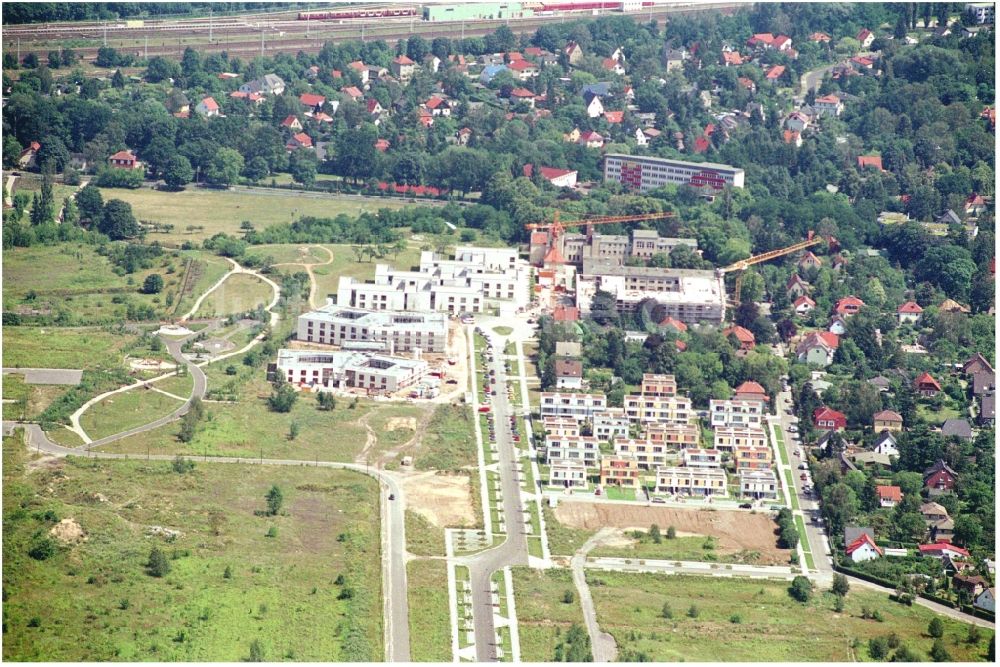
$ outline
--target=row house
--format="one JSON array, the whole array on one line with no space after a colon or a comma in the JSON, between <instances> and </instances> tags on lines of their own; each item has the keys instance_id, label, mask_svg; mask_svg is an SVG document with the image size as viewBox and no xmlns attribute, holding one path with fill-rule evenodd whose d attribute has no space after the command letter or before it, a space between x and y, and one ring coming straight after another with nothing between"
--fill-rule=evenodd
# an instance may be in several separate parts
<instances>
[{"instance_id":1,"label":"row house","mask_svg":"<svg viewBox=\"0 0 1000 667\"><path fill-rule=\"evenodd\" d=\"M740 495L747 498L773 500L778 498L777 478L771 469L754 470L750 469L744 469L739 472Z\"/></svg>"},{"instance_id":2,"label":"row house","mask_svg":"<svg viewBox=\"0 0 1000 667\"><path fill-rule=\"evenodd\" d=\"M737 471L744 470L755 470L770 469L772 461L772 451L770 447L766 446L751 447L751 446L736 447L733 453Z\"/></svg>"},{"instance_id":3,"label":"row house","mask_svg":"<svg viewBox=\"0 0 1000 667\"><path fill-rule=\"evenodd\" d=\"M585 488L588 486L586 465L580 461L559 459L551 461L549 473L549 486L565 488Z\"/></svg>"},{"instance_id":4,"label":"row house","mask_svg":"<svg viewBox=\"0 0 1000 667\"><path fill-rule=\"evenodd\" d=\"M720 451L713 449L688 448L681 450L681 457L682 465L686 467L696 467L719 468L722 464L722 455Z\"/></svg>"},{"instance_id":5,"label":"row house","mask_svg":"<svg viewBox=\"0 0 1000 667\"><path fill-rule=\"evenodd\" d=\"M628 437L629 433L630 423L626 416L623 408L610 408L593 414L593 435L603 442L609 442L618 437Z\"/></svg>"},{"instance_id":6,"label":"row house","mask_svg":"<svg viewBox=\"0 0 1000 667\"><path fill-rule=\"evenodd\" d=\"M547 436L545 440L545 449L546 463L558 460L579 461L589 467L596 467L600 455L599 442L592 436Z\"/></svg>"},{"instance_id":7,"label":"row house","mask_svg":"<svg viewBox=\"0 0 1000 667\"><path fill-rule=\"evenodd\" d=\"M552 416L547 416L543 418L543 429L545 436L579 436L579 421L568 417Z\"/></svg>"},{"instance_id":8,"label":"row house","mask_svg":"<svg viewBox=\"0 0 1000 667\"><path fill-rule=\"evenodd\" d=\"M626 456L634 458L640 467L647 470L666 465L668 449L662 444L657 444L644 440L639 440L628 438L617 438L613 441L615 454L619 456Z\"/></svg>"},{"instance_id":9,"label":"row house","mask_svg":"<svg viewBox=\"0 0 1000 667\"><path fill-rule=\"evenodd\" d=\"M600 483L602 487L613 486L629 489L638 489L640 485L638 462L634 458L627 456L603 456L600 463Z\"/></svg>"},{"instance_id":10,"label":"row house","mask_svg":"<svg viewBox=\"0 0 1000 667\"><path fill-rule=\"evenodd\" d=\"M690 398L682 396L646 396L638 394L629 394L624 397L624 407L625 413L629 420L635 422L662 422L686 424L692 422L694 414Z\"/></svg>"},{"instance_id":11,"label":"row house","mask_svg":"<svg viewBox=\"0 0 1000 667\"><path fill-rule=\"evenodd\" d=\"M716 496L723 497L728 495L726 473L720 469L680 467L665 467L657 470L655 492L661 494L672 494L707 497Z\"/></svg>"},{"instance_id":12,"label":"row house","mask_svg":"<svg viewBox=\"0 0 1000 667\"><path fill-rule=\"evenodd\" d=\"M741 447L767 447L767 437L764 429L740 427L719 427L714 430L714 448L719 450L732 452Z\"/></svg>"},{"instance_id":13,"label":"row house","mask_svg":"<svg viewBox=\"0 0 1000 667\"><path fill-rule=\"evenodd\" d=\"M698 446L701 435L699 425L692 423L648 423L645 427L645 438L651 442L661 444L676 450Z\"/></svg>"},{"instance_id":14,"label":"row house","mask_svg":"<svg viewBox=\"0 0 1000 667\"><path fill-rule=\"evenodd\" d=\"M724 400L712 399L710 403L710 422L712 427L727 427L762 428L765 413L763 403L758 400L751 400L729 399Z\"/></svg>"},{"instance_id":15,"label":"row house","mask_svg":"<svg viewBox=\"0 0 1000 667\"><path fill-rule=\"evenodd\" d=\"M549 416L563 416L581 420L592 419L595 412L607 410L607 397L602 394L542 392L540 402L540 412L542 417Z\"/></svg>"},{"instance_id":16,"label":"row house","mask_svg":"<svg viewBox=\"0 0 1000 667\"><path fill-rule=\"evenodd\" d=\"M644 396L675 396L677 393L677 383L674 375L670 374L660 374L644 373L642 379L640 393Z\"/></svg>"}]
</instances>

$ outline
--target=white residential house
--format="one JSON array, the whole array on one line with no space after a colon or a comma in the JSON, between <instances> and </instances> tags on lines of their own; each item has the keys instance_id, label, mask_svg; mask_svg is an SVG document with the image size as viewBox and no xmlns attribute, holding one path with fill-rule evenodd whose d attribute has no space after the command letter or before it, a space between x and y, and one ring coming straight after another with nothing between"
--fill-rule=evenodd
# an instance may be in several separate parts
<instances>
[{"instance_id":1,"label":"white residential house","mask_svg":"<svg viewBox=\"0 0 1000 667\"><path fill-rule=\"evenodd\" d=\"M758 400L745 400L729 399L725 400L711 399L709 409L712 428L723 427L738 427L760 429L762 428L765 412L763 403Z\"/></svg>"},{"instance_id":2,"label":"white residential house","mask_svg":"<svg viewBox=\"0 0 1000 667\"><path fill-rule=\"evenodd\" d=\"M975 608L991 613L995 613L995 588L986 588L975 598L973 604Z\"/></svg>"},{"instance_id":3,"label":"white residential house","mask_svg":"<svg viewBox=\"0 0 1000 667\"><path fill-rule=\"evenodd\" d=\"M749 498L774 500L778 497L777 479L773 471L769 470L743 470L739 472L740 490L741 496Z\"/></svg>"},{"instance_id":4,"label":"white residential house","mask_svg":"<svg viewBox=\"0 0 1000 667\"><path fill-rule=\"evenodd\" d=\"M717 427L714 431L714 449L732 452L739 447L767 447L767 437L764 429L740 427Z\"/></svg>"},{"instance_id":5,"label":"white residential house","mask_svg":"<svg viewBox=\"0 0 1000 667\"><path fill-rule=\"evenodd\" d=\"M215 98L209 96L204 98L196 105L195 110L196 113L203 117L217 117L221 115L219 104L213 99Z\"/></svg>"},{"instance_id":6,"label":"white residential house","mask_svg":"<svg viewBox=\"0 0 1000 667\"><path fill-rule=\"evenodd\" d=\"M629 394L624 397L624 406L625 414L630 421L645 423L651 422L689 424L695 416L690 399L685 396L659 396L636 394Z\"/></svg>"},{"instance_id":7,"label":"white residential house","mask_svg":"<svg viewBox=\"0 0 1000 667\"><path fill-rule=\"evenodd\" d=\"M585 98L587 114L589 118L597 118L604 115L605 110L600 98L596 95L588 94Z\"/></svg>"},{"instance_id":8,"label":"white residential house","mask_svg":"<svg viewBox=\"0 0 1000 667\"><path fill-rule=\"evenodd\" d=\"M862 562L879 558L883 555L882 549L877 546L872 538L867 533L863 533L856 540L846 547L846 554L850 557L853 562Z\"/></svg>"},{"instance_id":9,"label":"white residential house","mask_svg":"<svg viewBox=\"0 0 1000 667\"><path fill-rule=\"evenodd\" d=\"M667 459L667 449L664 445L650 442L644 439L620 438L614 438L613 442L615 454L619 456L628 456L635 459L640 468L648 470L666 465Z\"/></svg>"},{"instance_id":10,"label":"white residential house","mask_svg":"<svg viewBox=\"0 0 1000 667\"><path fill-rule=\"evenodd\" d=\"M549 416L560 416L569 417L579 420L585 420L592 419L595 412L607 410L607 397L602 394L542 392L540 400L540 412L542 417Z\"/></svg>"},{"instance_id":11,"label":"white residential house","mask_svg":"<svg viewBox=\"0 0 1000 667\"><path fill-rule=\"evenodd\" d=\"M896 440L891 432L887 431L883 431L878 437L873 451L878 454L891 457L899 457L899 452Z\"/></svg>"},{"instance_id":12,"label":"white residential house","mask_svg":"<svg viewBox=\"0 0 1000 667\"><path fill-rule=\"evenodd\" d=\"M567 488L586 488L588 484L586 466L583 462L575 460L553 460L550 465L549 478L549 486Z\"/></svg>"},{"instance_id":13,"label":"white residential house","mask_svg":"<svg viewBox=\"0 0 1000 667\"><path fill-rule=\"evenodd\" d=\"M550 463L557 460L581 462L589 467L597 467L600 457L600 450L597 438L590 436L547 436L545 440L545 449L546 461Z\"/></svg>"},{"instance_id":14,"label":"white residential house","mask_svg":"<svg viewBox=\"0 0 1000 667\"><path fill-rule=\"evenodd\" d=\"M655 492L661 494L671 494L695 496L713 496L724 497L728 494L726 473L722 469L683 467L664 467L657 470Z\"/></svg>"},{"instance_id":15,"label":"white residential house","mask_svg":"<svg viewBox=\"0 0 1000 667\"><path fill-rule=\"evenodd\" d=\"M628 437L629 431L630 423L624 412L624 408L608 408L605 410L593 413L593 423L592 425L593 435L603 442L609 442L618 437Z\"/></svg>"},{"instance_id":16,"label":"white residential house","mask_svg":"<svg viewBox=\"0 0 1000 667\"><path fill-rule=\"evenodd\" d=\"M711 468L717 468L721 467L722 461L722 455L720 451L713 449L687 448L681 450L681 458L683 466L688 467Z\"/></svg>"},{"instance_id":17,"label":"white residential house","mask_svg":"<svg viewBox=\"0 0 1000 667\"><path fill-rule=\"evenodd\" d=\"M819 115L831 115L836 117L840 116L843 111L844 107L842 100L837 96L832 94L821 97L815 99L813 106Z\"/></svg>"}]
</instances>

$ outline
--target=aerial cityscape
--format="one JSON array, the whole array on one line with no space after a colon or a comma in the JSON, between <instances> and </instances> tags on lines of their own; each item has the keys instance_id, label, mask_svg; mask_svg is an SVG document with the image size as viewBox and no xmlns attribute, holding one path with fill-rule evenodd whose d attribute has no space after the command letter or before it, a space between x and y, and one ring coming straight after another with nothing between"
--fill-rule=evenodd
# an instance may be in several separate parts
<instances>
[{"instance_id":1,"label":"aerial cityscape","mask_svg":"<svg viewBox=\"0 0 1000 667\"><path fill-rule=\"evenodd\" d=\"M2 2L3 358L3 660L13 662L995 662L995 323L995 4L978 2L450 1L431 2Z\"/></svg>"}]
</instances>

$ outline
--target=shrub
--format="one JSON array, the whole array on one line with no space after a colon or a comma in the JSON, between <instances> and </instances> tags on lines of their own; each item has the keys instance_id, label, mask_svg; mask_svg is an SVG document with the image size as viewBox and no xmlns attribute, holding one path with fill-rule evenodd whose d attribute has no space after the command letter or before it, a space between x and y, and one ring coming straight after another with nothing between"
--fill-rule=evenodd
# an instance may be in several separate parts
<instances>
[{"instance_id":1,"label":"shrub","mask_svg":"<svg viewBox=\"0 0 1000 667\"><path fill-rule=\"evenodd\" d=\"M666 619L673 619L673 614L672 609L669 602L664 602L661 612L662 617Z\"/></svg>"},{"instance_id":2,"label":"shrub","mask_svg":"<svg viewBox=\"0 0 1000 667\"><path fill-rule=\"evenodd\" d=\"M35 560L42 561L46 560L56 554L58 548L55 542L50 538L46 536L42 536L35 539L29 548L28 555Z\"/></svg>"},{"instance_id":3,"label":"shrub","mask_svg":"<svg viewBox=\"0 0 1000 667\"><path fill-rule=\"evenodd\" d=\"M809 600L812 590L812 584L806 577L799 575L794 578L789 590L790 595L795 599L804 603Z\"/></svg>"},{"instance_id":4,"label":"shrub","mask_svg":"<svg viewBox=\"0 0 1000 667\"><path fill-rule=\"evenodd\" d=\"M929 622L927 633L933 638L941 638L944 633L944 627L943 623L939 617L935 617Z\"/></svg>"},{"instance_id":5,"label":"shrub","mask_svg":"<svg viewBox=\"0 0 1000 667\"><path fill-rule=\"evenodd\" d=\"M170 562L160 549L153 547L150 553L147 565L147 572L152 576L160 578L169 573L171 568Z\"/></svg>"},{"instance_id":6,"label":"shrub","mask_svg":"<svg viewBox=\"0 0 1000 667\"><path fill-rule=\"evenodd\" d=\"M575 599L575 594L573 590L568 589L563 592L562 602L565 604L572 604Z\"/></svg>"},{"instance_id":7,"label":"shrub","mask_svg":"<svg viewBox=\"0 0 1000 667\"><path fill-rule=\"evenodd\" d=\"M667 530L666 535L667 539L671 539L671 540L676 538L676 530L674 526L669 526Z\"/></svg>"},{"instance_id":8,"label":"shrub","mask_svg":"<svg viewBox=\"0 0 1000 667\"><path fill-rule=\"evenodd\" d=\"M698 617L700 613L699 609L696 605L692 604L688 610L687 615L693 619Z\"/></svg>"},{"instance_id":9,"label":"shrub","mask_svg":"<svg viewBox=\"0 0 1000 667\"><path fill-rule=\"evenodd\" d=\"M272 538L276 538L278 534L278 530L277 527L272 525L269 529L266 534L266 537Z\"/></svg>"},{"instance_id":10,"label":"shrub","mask_svg":"<svg viewBox=\"0 0 1000 667\"><path fill-rule=\"evenodd\" d=\"M882 637L877 637L869 640L868 645L868 652L871 659L877 661L883 661L888 656L889 648L887 640Z\"/></svg>"}]
</instances>

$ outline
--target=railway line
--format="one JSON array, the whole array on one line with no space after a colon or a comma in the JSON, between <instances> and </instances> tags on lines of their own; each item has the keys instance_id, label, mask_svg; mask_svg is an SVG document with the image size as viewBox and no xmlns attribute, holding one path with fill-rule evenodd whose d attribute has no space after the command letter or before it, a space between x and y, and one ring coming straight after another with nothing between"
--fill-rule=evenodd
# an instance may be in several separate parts
<instances>
[{"instance_id":1,"label":"railway line","mask_svg":"<svg viewBox=\"0 0 1000 667\"><path fill-rule=\"evenodd\" d=\"M252 22L252 16L229 17L225 20L192 19L181 21L166 21L141 27L108 29L107 44L122 51L144 57L163 56L180 57L186 47L195 46L203 53L225 52L245 58L280 53L318 53L326 42L335 43L352 40L384 39L388 41L405 38L415 34L430 39L438 37L479 37L490 33L503 24L516 33L532 32L543 25L590 17L590 14L567 13L533 17L442 22L426 22L414 17L351 20L347 19L302 21L296 20L294 12L284 12L285 20L276 20L277 14L270 14L267 21ZM74 39L105 40L104 26L69 24L17 32L4 31L4 52L13 52L17 48L21 57L33 52L41 58L59 42ZM628 13L615 13L640 20L707 11L731 12L744 4L733 2L717 2L703 4L659 5ZM99 46L85 46L74 49L83 60L92 62L96 57Z\"/></svg>"}]
</instances>

